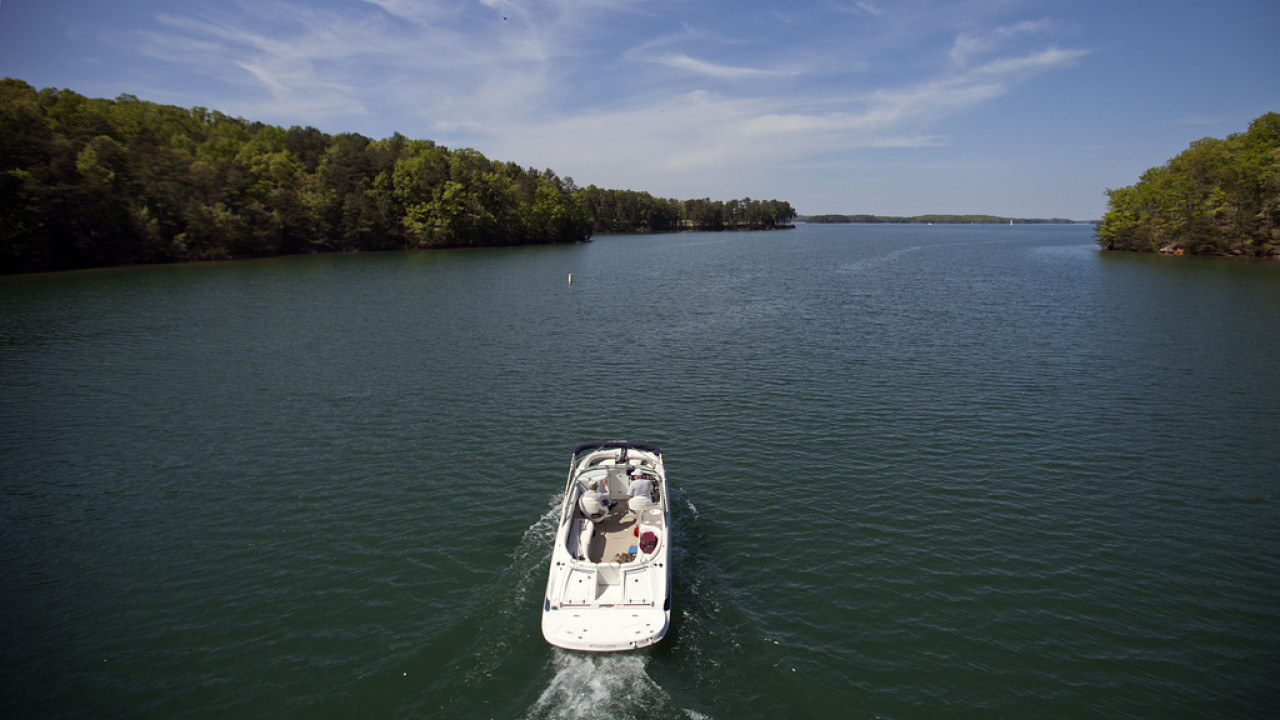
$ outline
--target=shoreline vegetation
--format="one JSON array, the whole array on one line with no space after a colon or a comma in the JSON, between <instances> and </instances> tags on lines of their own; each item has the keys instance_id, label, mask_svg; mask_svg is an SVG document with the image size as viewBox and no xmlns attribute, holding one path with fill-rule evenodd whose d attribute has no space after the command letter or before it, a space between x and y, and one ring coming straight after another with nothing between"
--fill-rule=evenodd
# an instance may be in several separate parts
<instances>
[{"instance_id":1,"label":"shoreline vegetation","mask_svg":"<svg viewBox=\"0 0 1280 720\"><path fill-rule=\"evenodd\" d=\"M498 246L582 242L599 233L790 228L796 214L789 202L774 200L663 199L641 191L578 187L571 178L493 160L470 148L452 149L401 135L376 140L354 133L328 134L312 127L281 128L208 110L156 104L125 94L113 100L89 98L65 89L36 89L19 79L0 80L0 274L139 264L221 260L310 253Z\"/></svg>"},{"instance_id":2,"label":"shoreline vegetation","mask_svg":"<svg viewBox=\"0 0 1280 720\"><path fill-rule=\"evenodd\" d=\"M1035 218L1016 218L987 215L963 215L941 214L910 216L883 216L862 214L850 215L828 214L824 215L802 216L796 219L807 223L820 224L828 223L833 224L873 224L877 223L888 224L1060 224L1079 224L1079 221L1060 218L1043 219Z\"/></svg>"},{"instance_id":3,"label":"shoreline vegetation","mask_svg":"<svg viewBox=\"0 0 1280 720\"><path fill-rule=\"evenodd\" d=\"M1107 190L1108 210L1097 227L1097 241L1105 250L1186 255L1245 257L1280 260L1280 113L1270 112L1252 121L1246 132L1229 135L1225 140L1206 137L1191 143L1189 148L1159 167L1148 169L1135 185Z\"/></svg>"}]
</instances>

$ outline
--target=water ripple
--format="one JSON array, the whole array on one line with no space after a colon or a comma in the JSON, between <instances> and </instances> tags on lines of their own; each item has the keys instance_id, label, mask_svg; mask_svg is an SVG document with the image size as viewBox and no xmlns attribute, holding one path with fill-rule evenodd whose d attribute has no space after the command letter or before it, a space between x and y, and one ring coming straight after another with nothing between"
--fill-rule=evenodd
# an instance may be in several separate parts
<instances>
[{"instance_id":1,"label":"water ripple","mask_svg":"<svg viewBox=\"0 0 1280 720\"><path fill-rule=\"evenodd\" d=\"M1100 256L1083 227L812 227L788 233L606 237L584 246L465 252L371 254L0 279L0 540L6 604L0 711L9 716L572 718L576 717L1270 717L1280 693L1275 578L1280 577L1279 396L1264 380L1280 372L1280 286L1273 266ZM664 642L635 656L586 657L550 649L539 635L538 612L568 449L583 439L651 440L666 449L675 511L673 626Z\"/></svg>"}]
</instances>

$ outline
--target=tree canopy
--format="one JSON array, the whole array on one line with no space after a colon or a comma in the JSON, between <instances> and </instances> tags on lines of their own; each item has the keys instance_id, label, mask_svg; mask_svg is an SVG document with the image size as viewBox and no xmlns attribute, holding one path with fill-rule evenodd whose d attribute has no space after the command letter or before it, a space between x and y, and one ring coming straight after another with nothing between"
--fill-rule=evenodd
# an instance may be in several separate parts
<instances>
[{"instance_id":1,"label":"tree canopy","mask_svg":"<svg viewBox=\"0 0 1280 720\"><path fill-rule=\"evenodd\" d=\"M1192 142L1189 148L1162 166L1147 170L1134 186L1107 190L1108 209L1097 229L1098 244L1110 250L1182 254L1280 257L1280 113L1271 112L1254 120L1246 132L1231 135L1224 140L1207 138Z\"/></svg>"},{"instance_id":2,"label":"tree canopy","mask_svg":"<svg viewBox=\"0 0 1280 720\"><path fill-rule=\"evenodd\" d=\"M453 149L399 135L377 141L355 133L328 134L311 127L283 128L229 116L200 107L188 109L142 101L126 94L109 101L51 88L38 91L19 79L0 80L0 272L8 273L99 266L263 256L312 252L487 246L584 241L595 232L657 231L781 225L795 217L789 204L769 201L662 200L642 192L578 188L570 177L492 160L471 149Z\"/></svg>"},{"instance_id":3,"label":"tree canopy","mask_svg":"<svg viewBox=\"0 0 1280 720\"><path fill-rule=\"evenodd\" d=\"M775 200L754 200L748 198L725 201L713 201L707 198L682 201L655 197L646 192L626 190L602 190L592 185L581 193L595 230L599 232L667 232L681 230L771 229L790 226L797 214L788 202Z\"/></svg>"}]
</instances>

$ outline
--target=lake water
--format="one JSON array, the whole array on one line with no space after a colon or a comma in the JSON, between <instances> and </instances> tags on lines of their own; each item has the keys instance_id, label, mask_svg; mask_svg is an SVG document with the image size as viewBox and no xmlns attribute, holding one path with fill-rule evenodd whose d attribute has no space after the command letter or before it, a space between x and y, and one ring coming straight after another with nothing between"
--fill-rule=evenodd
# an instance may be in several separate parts
<instances>
[{"instance_id":1,"label":"lake water","mask_svg":"<svg viewBox=\"0 0 1280 720\"><path fill-rule=\"evenodd\" d=\"M1087 226L851 226L773 232L604 237L576 246L308 257L0 278L0 572L3 717L258 718L1271 718L1280 715L1280 264L1100 254ZM652 442L664 448L675 504L673 628L660 646L635 654L584 656L547 647L538 628L556 501L573 444L596 438Z\"/></svg>"}]
</instances>

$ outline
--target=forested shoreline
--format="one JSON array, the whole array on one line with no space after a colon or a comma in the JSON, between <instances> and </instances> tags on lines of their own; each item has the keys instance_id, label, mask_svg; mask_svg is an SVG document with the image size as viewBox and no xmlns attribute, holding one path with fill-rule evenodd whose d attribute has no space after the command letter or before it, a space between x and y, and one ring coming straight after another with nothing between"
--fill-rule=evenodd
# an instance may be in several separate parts
<instances>
[{"instance_id":1,"label":"forested shoreline","mask_svg":"<svg viewBox=\"0 0 1280 720\"><path fill-rule=\"evenodd\" d=\"M327 134L312 127L281 128L208 110L156 104L125 95L112 100L89 98L68 90L36 89L19 79L0 80L0 274L131 264L179 262L306 253L580 242L599 232L650 232L784 227L796 217L789 203L773 200L662 199L645 192L577 187L571 178L493 160L472 149L452 149L398 134L377 141L355 133Z\"/></svg>"},{"instance_id":2,"label":"forested shoreline","mask_svg":"<svg viewBox=\"0 0 1280 720\"><path fill-rule=\"evenodd\" d=\"M1210 138L1198 140L1164 165L1147 170L1135 185L1107 190L1108 209L1097 229L1098 243L1107 250L1196 255L1238 256L1280 259L1280 113L1271 112L1253 120L1246 132L1229 135L1225 140Z\"/></svg>"},{"instance_id":3,"label":"forested shoreline","mask_svg":"<svg viewBox=\"0 0 1280 720\"><path fill-rule=\"evenodd\" d=\"M1061 218L1016 218L978 214L957 215L953 214L932 214L912 216L884 216L864 214L847 215L835 214L825 214L803 217L804 222L821 224L826 223L838 224L851 223L874 224L1002 224L1071 224L1077 221Z\"/></svg>"}]
</instances>

